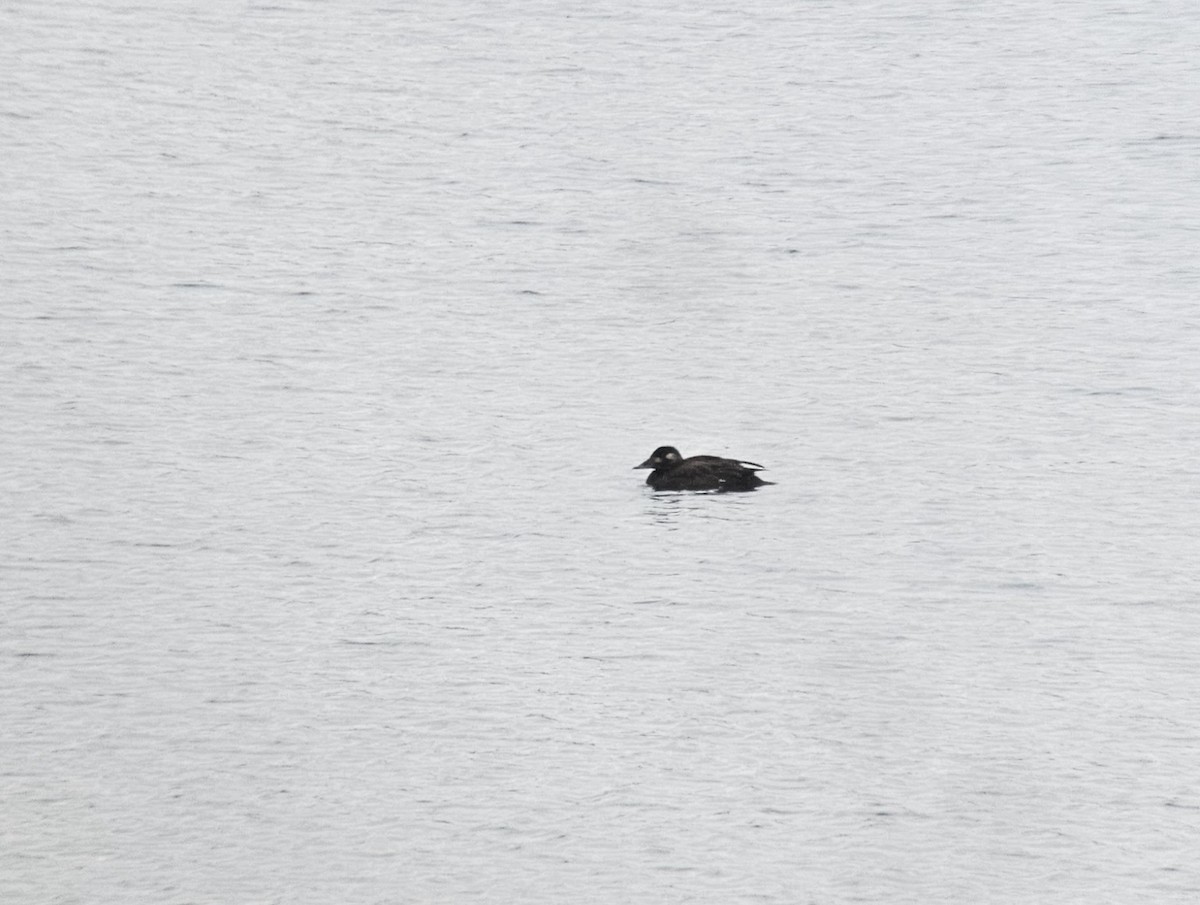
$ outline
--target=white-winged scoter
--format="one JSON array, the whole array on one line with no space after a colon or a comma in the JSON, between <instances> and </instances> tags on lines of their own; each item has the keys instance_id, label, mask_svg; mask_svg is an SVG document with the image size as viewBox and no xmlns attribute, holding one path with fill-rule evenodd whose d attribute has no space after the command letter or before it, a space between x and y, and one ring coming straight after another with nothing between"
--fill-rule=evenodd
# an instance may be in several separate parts
<instances>
[{"instance_id":1,"label":"white-winged scoter","mask_svg":"<svg viewBox=\"0 0 1200 905\"><path fill-rule=\"evenodd\" d=\"M657 448L646 461L633 468L638 469L652 469L645 482L657 491L697 491L714 490L719 492L750 491L760 486L774 483L762 479L755 473L764 467L751 462L713 456L701 455L685 458L673 447L665 446Z\"/></svg>"}]
</instances>

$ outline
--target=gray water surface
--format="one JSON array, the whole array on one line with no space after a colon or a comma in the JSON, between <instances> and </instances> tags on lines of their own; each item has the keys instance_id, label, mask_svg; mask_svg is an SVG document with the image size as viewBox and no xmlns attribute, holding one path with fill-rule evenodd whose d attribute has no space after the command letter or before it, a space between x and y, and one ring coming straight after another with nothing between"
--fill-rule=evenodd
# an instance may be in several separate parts
<instances>
[{"instance_id":1,"label":"gray water surface","mask_svg":"<svg viewBox=\"0 0 1200 905\"><path fill-rule=\"evenodd\" d=\"M1200 9L1189 3L807 3L458 2L427 5L178 3L163 9L101 1L0 8L0 406L0 589L0 899L24 903L1040 903L1193 903L1200 898L1200 391ZM632 468L660 444L763 462L776 485L740 495L652 494Z\"/></svg>"}]
</instances>

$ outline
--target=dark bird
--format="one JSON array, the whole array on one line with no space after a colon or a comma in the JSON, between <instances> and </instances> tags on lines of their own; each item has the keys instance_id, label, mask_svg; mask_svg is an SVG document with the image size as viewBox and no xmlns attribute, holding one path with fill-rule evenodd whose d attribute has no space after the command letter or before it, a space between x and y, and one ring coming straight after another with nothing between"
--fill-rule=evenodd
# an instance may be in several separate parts
<instances>
[{"instance_id":1,"label":"dark bird","mask_svg":"<svg viewBox=\"0 0 1200 905\"><path fill-rule=\"evenodd\" d=\"M761 479L755 472L764 468L756 463L713 456L701 455L685 458L673 447L666 446L656 449L646 461L634 469L652 469L645 482L657 491L712 490L720 492L749 491L760 486L775 483Z\"/></svg>"}]
</instances>

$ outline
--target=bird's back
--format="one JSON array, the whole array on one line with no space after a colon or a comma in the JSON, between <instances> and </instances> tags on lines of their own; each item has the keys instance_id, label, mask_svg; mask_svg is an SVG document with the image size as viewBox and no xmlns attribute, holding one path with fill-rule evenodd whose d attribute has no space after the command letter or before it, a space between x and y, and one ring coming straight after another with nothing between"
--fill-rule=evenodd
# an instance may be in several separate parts
<instances>
[{"instance_id":1,"label":"bird's back","mask_svg":"<svg viewBox=\"0 0 1200 905\"><path fill-rule=\"evenodd\" d=\"M655 470L646 481L656 490L696 490L745 491L770 483L760 478L755 472L763 466L715 456L699 455L684 460L672 468Z\"/></svg>"}]
</instances>

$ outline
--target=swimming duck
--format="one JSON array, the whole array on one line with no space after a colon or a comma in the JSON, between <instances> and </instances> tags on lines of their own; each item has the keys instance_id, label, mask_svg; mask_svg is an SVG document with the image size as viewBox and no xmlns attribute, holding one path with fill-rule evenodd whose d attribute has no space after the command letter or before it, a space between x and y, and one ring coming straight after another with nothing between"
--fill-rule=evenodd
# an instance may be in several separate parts
<instances>
[{"instance_id":1,"label":"swimming duck","mask_svg":"<svg viewBox=\"0 0 1200 905\"><path fill-rule=\"evenodd\" d=\"M634 469L652 469L646 481L655 491L714 490L719 492L740 491L750 491L760 486L775 483L760 479L755 472L764 467L755 463L713 456L701 455L685 458L673 447L666 446L657 448L646 461Z\"/></svg>"}]
</instances>

